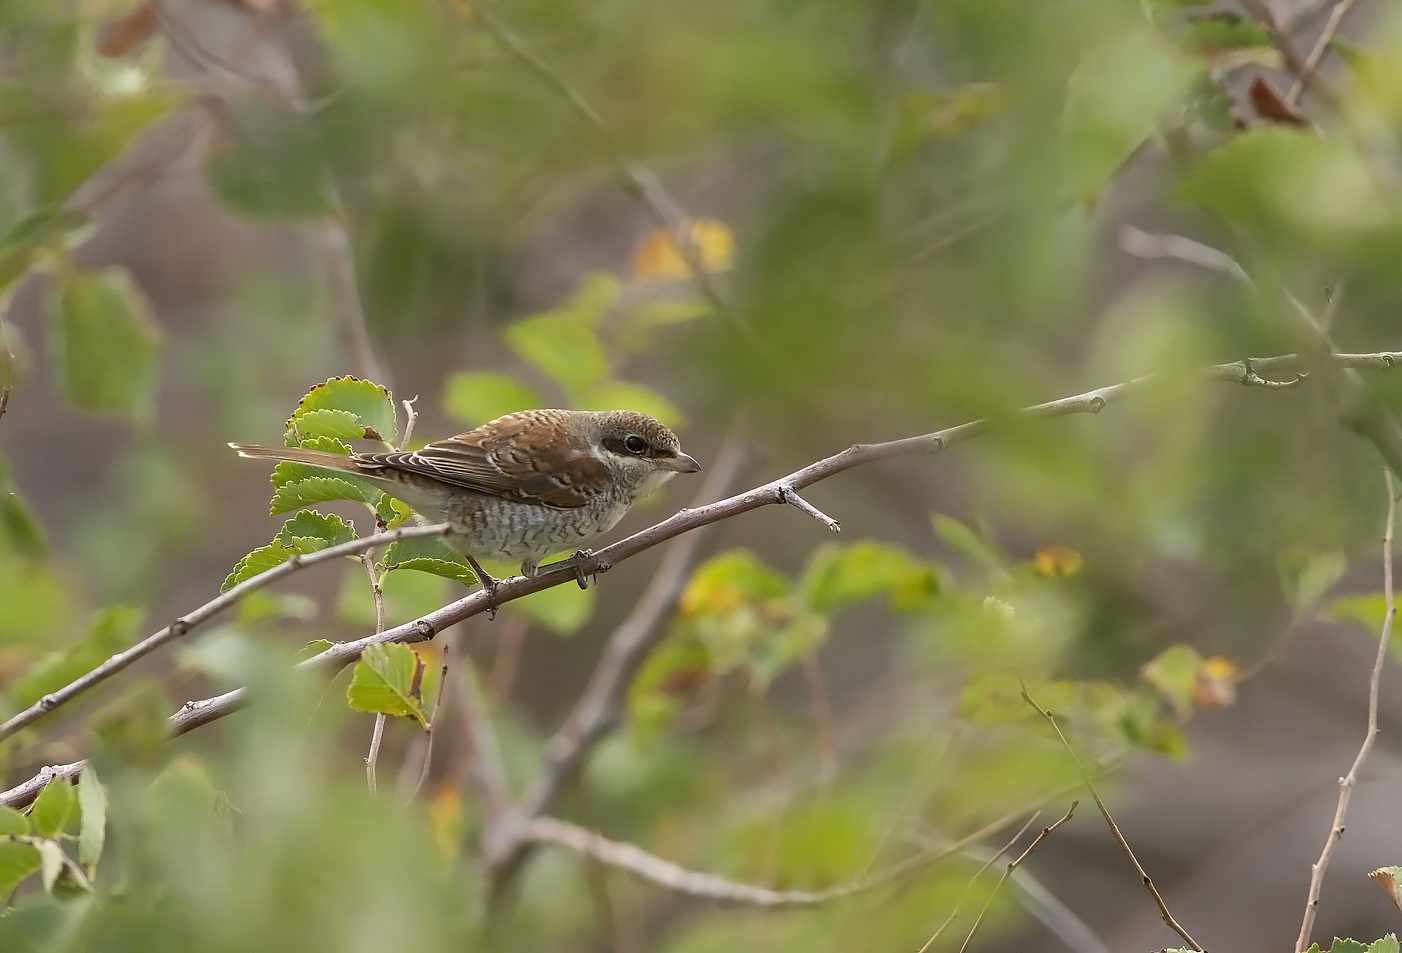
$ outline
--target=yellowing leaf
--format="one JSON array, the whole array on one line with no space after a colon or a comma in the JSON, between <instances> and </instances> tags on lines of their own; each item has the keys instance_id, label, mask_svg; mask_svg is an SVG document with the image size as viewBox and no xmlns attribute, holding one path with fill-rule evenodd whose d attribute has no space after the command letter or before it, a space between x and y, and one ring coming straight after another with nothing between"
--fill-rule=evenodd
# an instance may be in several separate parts
<instances>
[{"instance_id":1,"label":"yellowing leaf","mask_svg":"<svg viewBox=\"0 0 1402 953\"><path fill-rule=\"evenodd\" d=\"M1231 706L1236 701L1236 685L1238 666L1234 660L1220 656L1214 656L1203 661L1197 675L1192 697L1193 705L1197 708L1207 710L1218 710Z\"/></svg>"},{"instance_id":2,"label":"yellowing leaf","mask_svg":"<svg viewBox=\"0 0 1402 953\"><path fill-rule=\"evenodd\" d=\"M1033 556L1033 570L1037 575L1047 577L1068 577L1077 574L1083 566L1083 557L1076 551L1063 546L1053 544L1042 548Z\"/></svg>"},{"instance_id":3,"label":"yellowing leaf","mask_svg":"<svg viewBox=\"0 0 1402 953\"><path fill-rule=\"evenodd\" d=\"M634 279L646 281L665 281L685 279L692 276L692 270L669 230L658 230L649 235L634 252L631 261L631 268ZM687 220L684 226L686 235L703 269L708 272L726 271L731 267L735 243L733 233L724 223L713 220Z\"/></svg>"},{"instance_id":4,"label":"yellowing leaf","mask_svg":"<svg viewBox=\"0 0 1402 953\"><path fill-rule=\"evenodd\" d=\"M411 691L417 660L413 651L407 646L400 644L371 645L357 662L347 694L348 705L358 711L414 718L423 726L427 721L420 702Z\"/></svg>"}]
</instances>

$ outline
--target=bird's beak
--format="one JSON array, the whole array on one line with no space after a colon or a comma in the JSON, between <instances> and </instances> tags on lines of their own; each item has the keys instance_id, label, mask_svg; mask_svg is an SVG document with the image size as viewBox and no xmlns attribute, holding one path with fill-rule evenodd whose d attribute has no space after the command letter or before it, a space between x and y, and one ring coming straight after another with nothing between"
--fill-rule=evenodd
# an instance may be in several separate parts
<instances>
[{"instance_id":1,"label":"bird's beak","mask_svg":"<svg viewBox=\"0 0 1402 953\"><path fill-rule=\"evenodd\" d=\"M673 457L657 458L657 465L661 468L681 473L693 473L701 470L701 466L693 457L678 451Z\"/></svg>"}]
</instances>

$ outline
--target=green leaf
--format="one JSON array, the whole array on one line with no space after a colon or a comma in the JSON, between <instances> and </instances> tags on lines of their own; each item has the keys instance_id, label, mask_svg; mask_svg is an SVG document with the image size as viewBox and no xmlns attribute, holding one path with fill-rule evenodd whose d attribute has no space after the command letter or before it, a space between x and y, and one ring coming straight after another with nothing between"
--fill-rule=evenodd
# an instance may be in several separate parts
<instances>
[{"instance_id":1,"label":"green leaf","mask_svg":"<svg viewBox=\"0 0 1402 953\"><path fill-rule=\"evenodd\" d=\"M1369 634L1376 635L1380 633L1385 619L1387 607L1385 593L1377 593L1342 597L1332 600L1322 612L1324 618L1338 622L1352 622L1360 626Z\"/></svg>"},{"instance_id":2,"label":"green leaf","mask_svg":"<svg viewBox=\"0 0 1402 953\"><path fill-rule=\"evenodd\" d=\"M80 408L143 420L150 413L154 395L160 334L147 302L125 270L113 267L95 271L63 270L56 277L50 300L49 317L57 372L68 400Z\"/></svg>"},{"instance_id":3,"label":"green leaf","mask_svg":"<svg viewBox=\"0 0 1402 953\"><path fill-rule=\"evenodd\" d=\"M645 386L625 382L611 381L578 394L579 409L600 411L624 409L646 413L674 429L684 426L686 422L684 415L667 398Z\"/></svg>"},{"instance_id":4,"label":"green leaf","mask_svg":"<svg viewBox=\"0 0 1402 953\"><path fill-rule=\"evenodd\" d=\"M118 604L99 613L80 642L63 651L51 653L37 661L20 679L10 692L19 705L29 707L45 695L66 685L95 668L109 657L131 646L135 641L138 628L145 614L141 608Z\"/></svg>"},{"instance_id":5,"label":"green leaf","mask_svg":"<svg viewBox=\"0 0 1402 953\"><path fill-rule=\"evenodd\" d=\"M45 838L55 837L62 831L69 820L77 803L77 799L71 784L65 779L56 777L51 780L37 798L29 816L30 824L35 835Z\"/></svg>"},{"instance_id":6,"label":"green leaf","mask_svg":"<svg viewBox=\"0 0 1402 953\"><path fill-rule=\"evenodd\" d=\"M384 386L349 376L329 380L312 388L302 399L287 425L289 429L314 436L342 439L366 438L393 444L397 442L397 411L391 394Z\"/></svg>"},{"instance_id":7,"label":"green leaf","mask_svg":"<svg viewBox=\"0 0 1402 953\"><path fill-rule=\"evenodd\" d=\"M377 519L389 530L395 529L406 522L414 515L409 505L383 492L375 504L375 511Z\"/></svg>"},{"instance_id":8,"label":"green leaf","mask_svg":"<svg viewBox=\"0 0 1402 953\"><path fill-rule=\"evenodd\" d=\"M656 331L663 327L689 322L710 314L710 307L702 301L661 299L644 302L625 311L614 336L615 347L626 353L637 353L651 344Z\"/></svg>"},{"instance_id":9,"label":"green leaf","mask_svg":"<svg viewBox=\"0 0 1402 953\"><path fill-rule=\"evenodd\" d=\"M316 124L305 122L293 109L275 104L273 97L253 95L235 96L224 105L228 115L224 125L234 142L214 153L205 172L218 195L230 207L249 216L321 217L327 213L326 184L327 174Z\"/></svg>"},{"instance_id":10,"label":"green leaf","mask_svg":"<svg viewBox=\"0 0 1402 953\"><path fill-rule=\"evenodd\" d=\"M40 854L41 859L42 879L45 891L52 894L67 864L67 859L61 846L53 840L43 840L34 844Z\"/></svg>"},{"instance_id":11,"label":"green leaf","mask_svg":"<svg viewBox=\"0 0 1402 953\"><path fill-rule=\"evenodd\" d=\"M1331 552L1314 554L1297 547L1282 552L1277 558L1277 566L1286 598L1293 611L1298 614L1314 604L1341 579L1346 569L1346 560L1342 552Z\"/></svg>"},{"instance_id":12,"label":"green leaf","mask_svg":"<svg viewBox=\"0 0 1402 953\"><path fill-rule=\"evenodd\" d=\"M997 545L985 535L946 515L936 513L931 516L933 529L942 541L952 549L963 554L992 571L1002 570L1006 560Z\"/></svg>"},{"instance_id":13,"label":"green leaf","mask_svg":"<svg viewBox=\"0 0 1402 953\"><path fill-rule=\"evenodd\" d=\"M452 549L440 539L428 537L395 541L385 552L377 564L383 570L394 570L407 569L430 573L459 581L470 586L478 583L475 575L464 557Z\"/></svg>"},{"instance_id":14,"label":"green leaf","mask_svg":"<svg viewBox=\"0 0 1402 953\"><path fill-rule=\"evenodd\" d=\"M775 631L767 633L758 639L752 651L749 667L752 685L761 687L769 684L792 664L822 644L829 632L829 622L822 616L811 613L800 613L793 617L787 624Z\"/></svg>"},{"instance_id":15,"label":"green leaf","mask_svg":"<svg viewBox=\"0 0 1402 953\"><path fill-rule=\"evenodd\" d=\"M417 662L415 654L409 647L401 644L370 645L357 662L347 694L348 702L351 708L358 711L414 718L422 724L426 724L426 718L419 700L411 696L410 691Z\"/></svg>"},{"instance_id":16,"label":"green leaf","mask_svg":"<svg viewBox=\"0 0 1402 953\"><path fill-rule=\"evenodd\" d=\"M270 515L276 515L319 503L340 500L347 500L369 503L377 500L380 491L365 487L345 478L315 476L286 484L276 489L270 503Z\"/></svg>"},{"instance_id":17,"label":"green leaf","mask_svg":"<svg viewBox=\"0 0 1402 953\"><path fill-rule=\"evenodd\" d=\"M287 561L291 553L280 543L275 540L268 545L252 551L240 560L221 586L221 592L225 592L237 585Z\"/></svg>"},{"instance_id":18,"label":"green leaf","mask_svg":"<svg viewBox=\"0 0 1402 953\"><path fill-rule=\"evenodd\" d=\"M585 393L604 384L610 376L609 364L595 332L588 324L568 314L548 313L515 322L504 331L504 341L512 351L547 374L572 397Z\"/></svg>"},{"instance_id":19,"label":"green leaf","mask_svg":"<svg viewBox=\"0 0 1402 953\"><path fill-rule=\"evenodd\" d=\"M34 513L14 488L5 459L0 454L0 548L29 559L42 559L47 549L43 531ZM1 375L4 367L0 367Z\"/></svg>"},{"instance_id":20,"label":"green leaf","mask_svg":"<svg viewBox=\"0 0 1402 953\"><path fill-rule=\"evenodd\" d=\"M1141 676L1162 694L1180 713L1190 711L1192 707L1193 690L1202 664L1202 659L1198 652L1189 646L1179 644L1167 649L1141 668Z\"/></svg>"},{"instance_id":21,"label":"green leaf","mask_svg":"<svg viewBox=\"0 0 1402 953\"><path fill-rule=\"evenodd\" d=\"M303 510L284 523L276 538L285 548L301 553L307 553L348 542L357 538L353 523L345 521L335 514L323 514L313 510Z\"/></svg>"},{"instance_id":22,"label":"green leaf","mask_svg":"<svg viewBox=\"0 0 1402 953\"><path fill-rule=\"evenodd\" d=\"M107 794L94 769L89 762L83 768L78 789L78 798L81 811L81 819L79 841L79 858L84 869L92 876L105 845L107 803Z\"/></svg>"},{"instance_id":23,"label":"green leaf","mask_svg":"<svg viewBox=\"0 0 1402 953\"><path fill-rule=\"evenodd\" d=\"M1194 68L1154 35L1135 33L1089 52L1078 65L1069 81L1061 128L1061 155L1064 175L1075 199L1092 203L1116 171L1143 141L1154 134L1161 118L1180 101L1194 75Z\"/></svg>"},{"instance_id":24,"label":"green leaf","mask_svg":"<svg viewBox=\"0 0 1402 953\"><path fill-rule=\"evenodd\" d=\"M461 372L449 378L444 399L444 409L454 419L469 427L475 427L509 413L541 406L543 402L535 391L509 374L493 372Z\"/></svg>"},{"instance_id":25,"label":"green leaf","mask_svg":"<svg viewBox=\"0 0 1402 953\"><path fill-rule=\"evenodd\" d=\"M0 839L0 901L7 901L16 886L28 877L41 869L42 861L39 851L30 844L11 840Z\"/></svg>"},{"instance_id":26,"label":"green leaf","mask_svg":"<svg viewBox=\"0 0 1402 953\"><path fill-rule=\"evenodd\" d=\"M296 652L294 657L299 661L316 656L333 647L335 643L326 639L317 639L309 642Z\"/></svg>"},{"instance_id":27,"label":"green leaf","mask_svg":"<svg viewBox=\"0 0 1402 953\"><path fill-rule=\"evenodd\" d=\"M1387 934L1367 947L1367 953L1399 953L1399 943L1395 934Z\"/></svg>"},{"instance_id":28,"label":"green leaf","mask_svg":"<svg viewBox=\"0 0 1402 953\"><path fill-rule=\"evenodd\" d=\"M24 814L14 808L4 805L0 805L0 835L8 835L13 834L26 835L31 832L29 820Z\"/></svg>"},{"instance_id":29,"label":"green leaf","mask_svg":"<svg viewBox=\"0 0 1402 953\"><path fill-rule=\"evenodd\" d=\"M1179 46L1188 51L1213 59L1227 52L1255 49L1266 49L1276 53L1275 45L1266 31L1255 20L1232 12L1220 11L1192 19L1178 40Z\"/></svg>"},{"instance_id":30,"label":"green leaf","mask_svg":"<svg viewBox=\"0 0 1402 953\"><path fill-rule=\"evenodd\" d=\"M868 540L849 545L825 544L810 557L799 584L799 590L806 602L818 613L827 614L879 594L889 594L894 605L912 605L938 589L938 581L933 568L900 547Z\"/></svg>"},{"instance_id":31,"label":"green leaf","mask_svg":"<svg viewBox=\"0 0 1402 953\"><path fill-rule=\"evenodd\" d=\"M594 610L596 588L581 590L574 583L566 583L508 602L504 608L508 611L518 613L543 626L559 636L572 635L588 621Z\"/></svg>"}]
</instances>

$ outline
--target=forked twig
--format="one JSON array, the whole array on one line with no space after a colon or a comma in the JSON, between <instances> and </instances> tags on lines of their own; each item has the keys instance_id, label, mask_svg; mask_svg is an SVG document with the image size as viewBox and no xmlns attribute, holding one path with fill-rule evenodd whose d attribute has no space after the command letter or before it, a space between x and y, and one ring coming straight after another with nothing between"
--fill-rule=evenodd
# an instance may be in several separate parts
<instances>
[{"instance_id":1,"label":"forked twig","mask_svg":"<svg viewBox=\"0 0 1402 953\"><path fill-rule=\"evenodd\" d=\"M1005 883L1045 838L1072 818L1079 802L1073 800L1068 810L1058 821L1043 829L1032 842L1016 859L1009 863L984 905L960 948L960 953L965 953L985 918L990 906Z\"/></svg>"},{"instance_id":2,"label":"forked twig","mask_svg":"<svg viewBox=\"0 0 1402 953\"><path fill-rule=\"evenodd\" d=\"M1332 825L1318 861L1312 867L1308 897L1300 933L1296 945L1296 953L1301 953L1308 948L1310 935L1314 927L1323 880L1335 850L1344 833L1344 825L1352 794L1357 784L1359 773L1371 750L1378 734L1378 713L1381 677L1396 611L1394 599L1392 564L1392 544L1397 500L1390 468L1385 464L1383 468L1388 497L1386 523L1382 541L1385 603L1386 609L1375 660L1370 676L1369 689L1368 724L1365 738L1348 773L1338 781L1340 790Z\"/></svg>"},{"instance_id":3,"label":"forked twig","mask_svg":"<svg viewBox=\"0 0 1402 953\"><path fill-rule=\"evenodd\" d=\"M1163 921L1187 943L1190 949L1202 953L1203 949L1172 915L1160 894L1113 819L1095 787L1088 771L1063 733L1053 714L1034 701L1024 685L1021 692L1022 698L1038 712L1054 731L1073 760L1085 786L1092 797L1115 839L1140 876L1142 882L1157 906Z\"/></svg>"}]
</instances>

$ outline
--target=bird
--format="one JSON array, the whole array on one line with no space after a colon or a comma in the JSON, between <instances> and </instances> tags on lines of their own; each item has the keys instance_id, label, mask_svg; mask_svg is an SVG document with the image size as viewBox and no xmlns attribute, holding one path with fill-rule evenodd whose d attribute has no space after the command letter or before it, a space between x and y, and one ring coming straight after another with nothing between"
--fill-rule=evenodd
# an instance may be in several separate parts
<instances>
[{"instance_id":1,"label":"bird","mask_svg":"<svg viewBox=\"0 0 1402 953\"><path fill-rule=\"evenodd\" d=\"M588 584L579 563L591 553L582 547L612 529L638 500L657 490L676 474L698 472L701 464L681 450L679 438L668 427L647 414L630 410L590 411L535 409L506 414L470 431L429 444L419 450L347 454L304 448L229 444L241 457L296 462L355 475L407 504L423 522L450 524L452 531L445 540L466 558L495 607L496 580L480 568L479 559L521 560L522 575L534 576L546 556L572 549L577 581L583 589Z\"/></svg>"}]
</instances>

